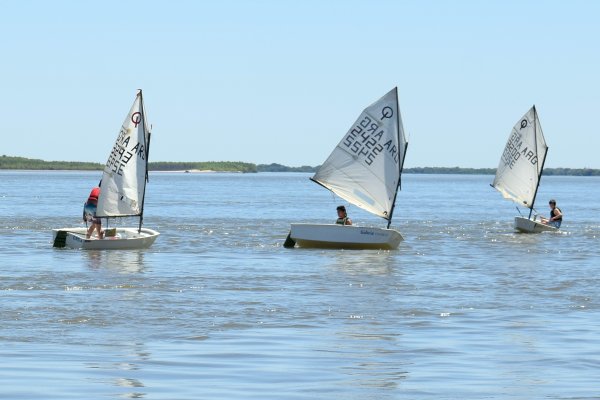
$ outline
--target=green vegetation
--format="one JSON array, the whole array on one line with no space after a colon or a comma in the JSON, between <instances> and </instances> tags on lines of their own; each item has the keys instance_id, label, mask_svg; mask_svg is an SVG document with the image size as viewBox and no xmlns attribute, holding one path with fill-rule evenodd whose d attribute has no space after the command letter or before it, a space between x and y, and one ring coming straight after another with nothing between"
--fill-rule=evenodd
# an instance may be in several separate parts
<instances>
[{"instance_id":1,"label":"green vegetation","mask_svg":"<svg viewBox=\"0 0 600 400\"><path fill-rule=\"evenodd\" d=\"M596 169L584 168L580 169L562 168L549 168L544 170L544 175L568 176L600 176L600 169Z\"/></svg>"},{"instance_id":2,"label":"green vegetation","mask_svg":"<svg viewBox=\"0 0 600 400\"><path fill-rule=\"evenodd\" d=\"M404 169L403 173L408 174L447 174L470 175L493 175L497 172L495 168L472 168L450 167L415 167ZM586 168L582 169L560 168L547 168L543 171L545 176L600 176L600 169L592 169ZM292 167L274 163L272 164L261 164L257 165L257 172L300 172L315 173L319 166L314 167L310 166Z\"/></svg>"},{"instance_id":3,"label":"green vegetation","mask_svg":"<svg viewBox=\"0 0 600 400\"><path fill-rule=\"evenodd\" d=\"M98 163L79 162L57 161L47 161L36 159L32 159L21 157L12 157L4 155L0 157L0 169L13 169L36 170L102 170L103 165Z\"/></svg>"},{"instance_id":4,"label":"green vegetation","mask_svg":"<svg viewBox=\"0 0 600 400\"><path fill-rule=\"evenodd\" d=\"M105 165L98 163L55 161L47 161L36 159L32 159L21 157L12 157L4 155L0 157L0 169L42 170L102 170ZM208 170L222 172L257 172L256 164L251 163L235 162L222 161L224 162L149 162L149 170L154 171L163 171Z\"/></svg>"},{"instance_id":5,"label":"green vegetation","mask_svg":"<svg viewBox=\"0 0 600 400\"><path fill-rule=\"evenodd\" d=\"M253 163L222 161L209 161L207 162L150 162L149 167L150 171L189 171L194 170L224 172L241 172L245 173L266 172L296 172L315 173L318 167L311 166L291 167L275 163L257 165ZM62 161L48 161L2 155L0 159L0 169L45 170L102 170L104 165L97 163ZM450 167L414 167L404 169L405 174L442 174L495 175L496 168L472 168ZM543 175L550 176L600 176L600 169L583 168L579 169L565 168L546 168Z\"/></svg>"},{"instance_id":6,"label":"green vegetation","mask_svg":"<svg viewBox=\"0 0 600 400\"><path fill-rule=\"evenodd\" d=\"M491 168L471 168L449 167L416 167L414 168L408 168L404 169L403 173L412 174L456 174L479 175L494 175L497 169Z\"/></svg>"},{"instance_id":7,"label":"green vegetation","mask_svg":"<svg viewBox=\"0 0 600 400\"><path fill-rule=\"evenodd\" d=\"M240 162L220 161L218 162L212 161L206 162L149 162L149 171L188 171L193 170L225 172L234 172L253 173L257 172L257 166L252 163Z\"/></svg>"},{"instance_id":8,"label":"green vegetation","mask_svg":"<svg viewBox=\"0 0 600 400\"><path fill-rule=\"evenodd\" d=\"M275 163L270 164L261 164L257 165L257 171L260 172L315 172L318 167L307 166L295 167L291 167Z\"/></svg>"},{"instance_id":9,"label":"green vegetation","mask_svg":"<svg viewBox=\"0 0 600 400\"><path fill-rule=\"evenodd\" d=\"M449 167L418 167L416 168L407 168L402 172L409 174L450 174L473 175L493 175L497 172L495 168L471 168ZM544 176L600 176L600 169L593 169L585 168L581 169L561 168L545 168L543 172Z\"/></svg>"}]
</instances>

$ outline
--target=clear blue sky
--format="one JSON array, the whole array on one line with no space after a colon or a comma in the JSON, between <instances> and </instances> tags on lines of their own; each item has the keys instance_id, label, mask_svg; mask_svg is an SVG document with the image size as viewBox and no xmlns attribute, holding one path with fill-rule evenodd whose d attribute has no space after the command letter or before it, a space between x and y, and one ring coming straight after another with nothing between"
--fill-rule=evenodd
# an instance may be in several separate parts
<instances>
[{"instance_id":1,"label":"clear blue sky","mask_svg":"<svg viewBox=\"0 0 600 400\"><path fill-rule=\"evenodd\" d=\"M512 125L535 103L549 144L548 167L600 167L600 134L597 121L600 103L600 2L588 1L178 1L4 1L0 17L0 153L45 159L105 162L122 121L138 89L143 87L149 120L154 125L151 161L238 160L261 163L277 162L290 165L320 165L364 107L398 85L401 108L410 143L405 166L439 166L496 167Z\"/></svg>"}]
</instances>

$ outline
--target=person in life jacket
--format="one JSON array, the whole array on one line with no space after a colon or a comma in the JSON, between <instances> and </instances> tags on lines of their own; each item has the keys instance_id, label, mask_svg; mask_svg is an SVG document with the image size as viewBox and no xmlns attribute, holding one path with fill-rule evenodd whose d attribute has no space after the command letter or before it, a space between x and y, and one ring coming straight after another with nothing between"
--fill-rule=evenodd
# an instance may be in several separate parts
<instances>
[{"instance_id":1,"label":"person in life jacket","mask_svg":"<svg viewBox=\"0 0 600 400\"><path fill-rule=\"evenodd\" d=\"M336 224L343 225L352 225L352 221L351 220L347 215L346 209L345 206L341 205L336 208L338 216L338 219L336 220Z\"/></svg>"},{"instance_id":2,"label":"person in life jacket","mask_svg":"<svg viewBox=\"0 0 600 400\"><path fill-rule=\"evenodd\" d=\"M86 238L90 239L96 229L97 235L99 239L103 239L103 233L101 227L101 219L96 217L97 206L100 193L101 181L98 186L93 188L90 193L84 207L83 217L85 222L91 222L91 224L87 231Z\"/></svg>"},{"instance_id":3,"label":"person in life jacket","mask_svg":"<svg viewBox=\"0 0 600 400\"><path fill-rule=\"evenodd\" d=\"M556 206L556 202L553 198L549 202L550 210L551 208L550 214L550 218L542 218L542 223L552 226L558 229L561 225L563 216L562 211Z\"/></svg>"}]
</instances>

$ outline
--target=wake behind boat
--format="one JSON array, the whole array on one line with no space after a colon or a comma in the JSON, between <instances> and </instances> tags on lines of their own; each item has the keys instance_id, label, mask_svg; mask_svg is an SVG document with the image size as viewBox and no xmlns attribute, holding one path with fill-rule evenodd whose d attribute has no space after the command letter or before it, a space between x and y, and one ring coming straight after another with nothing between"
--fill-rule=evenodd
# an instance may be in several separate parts
<instances>
[{"instance_id":1,"label":"wake behind boat","mask_svg":"<svg viewBox=\"0 0 600 400\"><path fill-rule=\"evenodd\" d=\"M403 238L400 233L390 228L397 194L400 187L401 174L407 147L398 103L397 88L395 88L364 110L311 180L324 187L343 199L363 209L388 221L387 228L366 227L332 224L291 224L291 230L283 246L290 248L296 245L303 247L356 249L396 249Z\"/></svg>"},{"instance_id":2,"label":"wake behind boat","mask_svg":"<svg viewBox=\"0 0 600 400\"><path fill-rule=\"evenodd\" d=\"M513 127L499 163L494 181L491 185L501 193L503 197L529 209L528 217L521 216L515 217L514 228L518 231L526 233L538 233L546 231L557 231L558 228L543 223L537 215L533 215L534 205L542 174L548 150L536 109L534 105Z\"/></svg>"},{"instance_id":3,"label":"wake behind boat","mask_svg":"<svg viewBox=\"0 0 600 400\"><path fill-rule=\"evenodd\" d=\"M148 162L150 139L151 134L147 124L144 104L141 90L139 90L135 100L120 130L103 172L102 183L102 188L98 197L95 218L108 220L123 217L139 217L139 226L135 228L118 228L106 229L103 238L97 236L87 237L87 229L82 227L53 229L53 246L89 249L133 249L150 247L159 235L157 231L142 227L146 184L148 180Z\"/></svg>"}]
</instances>

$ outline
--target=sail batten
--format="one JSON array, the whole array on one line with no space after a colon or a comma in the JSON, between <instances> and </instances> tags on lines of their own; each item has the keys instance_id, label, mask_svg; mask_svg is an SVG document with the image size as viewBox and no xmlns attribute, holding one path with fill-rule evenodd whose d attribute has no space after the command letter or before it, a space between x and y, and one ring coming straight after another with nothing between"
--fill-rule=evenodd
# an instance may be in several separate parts
<instances>
[{"instance_id":1,"label":"sail batten","mask_svg":"<svg viewBox=\"0 0 600 400\"><path fill-rule=\"evenodd\" d=\"M363 110L361 114L316 173L311 179L330 190L343 199L375 215L390 221L398 188L407 144L400 116L396 87L380 99Z\"/></svg>"},{"instance_id":2,"label":"sail batten","mask_svg":"<svg viewBox=\"0 0 600 400\"><path fill-rule=\"evenodd\" d=\"M133 104L123 123L109 156L103 172L101 191L98 201L97 217L117 217L142 216L147 176L147 167L149 136L141 91L139 91Z\"/></svg>"},{"instance_id":3,"label":"sail batten","mask_svg":"<svg viewBox=\"0 0 600 400\"><path fill-rule=\"evenodd\" d=\"M513 126L506 145L502 154L492 186L500 192L504 198L511 200L522 206L533 209L534 203L548 148L543 133L535 106L534 106Z\"/></svg>"}]
</instances>

